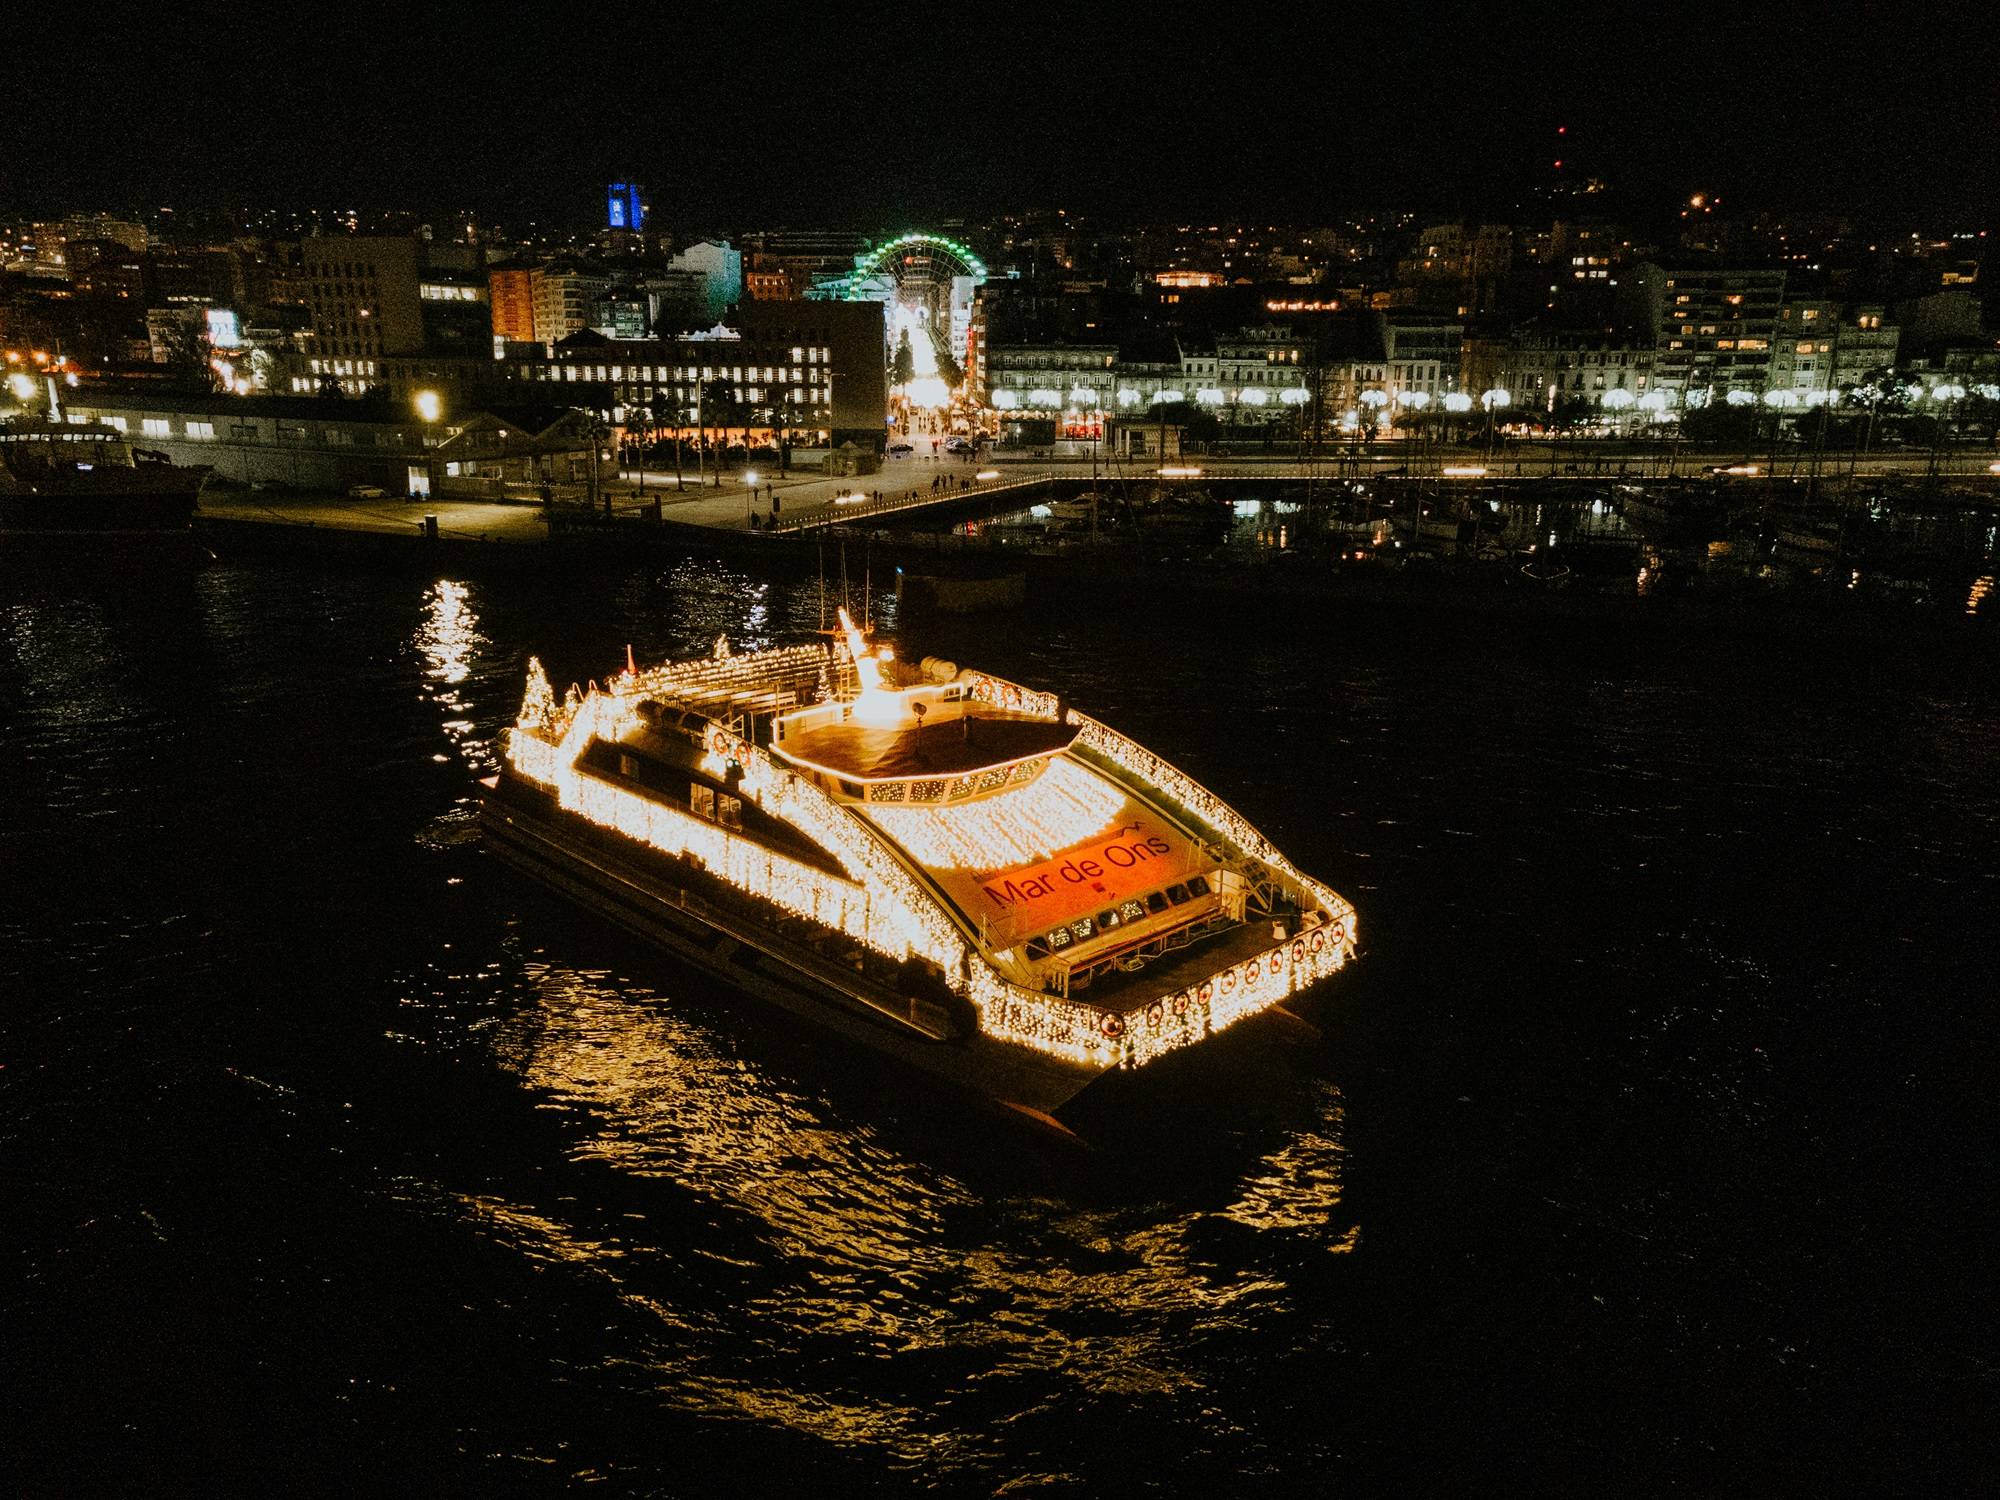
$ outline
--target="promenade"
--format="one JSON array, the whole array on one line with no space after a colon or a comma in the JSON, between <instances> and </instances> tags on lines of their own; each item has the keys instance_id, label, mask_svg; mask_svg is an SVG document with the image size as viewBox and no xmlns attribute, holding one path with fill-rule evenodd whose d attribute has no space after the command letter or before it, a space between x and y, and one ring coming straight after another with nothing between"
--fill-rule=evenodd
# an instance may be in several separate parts
<instances>
[{"instance_id":1,"label":"promenade","mask_svg":"<svg viewBox=\"0 0 2000 1500\"><path fill-rule=\"evenodd\" d=\"M758 473L753 487L740 471L704 485L668 472L628 470L602 488L614 515L649 515L655 503L664 521L727 533L774 529L791 532L974 499L1034 503L1052 482L1072 490L1090 483L1157 482L1160 470L1150 464L1111 465L1085 457L985 457L976 461L912 456L889 459L875 475L827 478L812 470L777 476ZM1467 483L1541 479L1585 483L1702 476L1721 469L1756 469L1753 477L1804 478L1808 467L1794 456L1681 451L1669 468L1660 454L1607 452L1571 443L1552 453L1541 445L1490 457L1475 450L1422 454L1420 464L1391 444L1364 455L1342 455L1308 463L1294 457L1190 457L1174 465L1181 482L1193 485L1303 482L1398 475ZM441 541L540 544L549 534L541 505L532 503L436 498L358 498L224 490L203 495L200 514L215 521L419 537L428 517L435 517ZM1924 478L1932 455L1901 450L1823 460L1818 471L1823 483L1848 476ZM1944 454L1939 476L1955 482L2000 485L1991 451L1967 448Z\"/></svg>"}]
</instances>

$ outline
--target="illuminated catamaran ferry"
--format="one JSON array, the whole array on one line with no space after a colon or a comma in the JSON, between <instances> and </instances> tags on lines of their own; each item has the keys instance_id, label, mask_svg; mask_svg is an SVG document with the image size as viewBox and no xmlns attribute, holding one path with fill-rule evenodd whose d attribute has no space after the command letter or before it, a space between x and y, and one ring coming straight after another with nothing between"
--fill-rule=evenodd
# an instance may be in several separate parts
<instances>
[{"instance_id":1,"label":"illuminated catamaran ferry","mask_svg":"<svg viewBox=\"0 0 2000 1500\"><path fill-rule=\"evenodd\" d=\"M721 640L710 657L626 671L558 701L538 662L482 812L488 846L508 862L745 989L1017 1108L1046 1116L1109 1070L1137 1068L1283 1002L1343 966L1356 950L1355 911L1345 899L1296 868L1228 805L1157 756L1050 695L929 657L913 668L870 645L842 612L843 631L824 643L733 655Z\"/></svg>"}]
</instances>

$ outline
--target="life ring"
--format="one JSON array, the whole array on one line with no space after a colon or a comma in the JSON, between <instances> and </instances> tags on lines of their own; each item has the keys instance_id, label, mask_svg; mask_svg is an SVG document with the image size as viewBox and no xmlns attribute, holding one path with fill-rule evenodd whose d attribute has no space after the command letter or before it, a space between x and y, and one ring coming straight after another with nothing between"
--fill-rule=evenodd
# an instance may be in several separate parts
<instances>
[{"instance_id":1,"label":"life ring","mask_svg":"<svg viewBox=\"0 0 2000 1500\"><path fill-rule=\"evenodd\" d=\"M1344 925L1336 922L1330 930L1330 939L1337 948L1345 942L1346 935Z\"/></svg>"},{"instance_id":2,"label":"life ring","mask_svg":"<svg viewBox=\"0 0 2000 1500\"><path fill-rule=\"evenodd\" d=\"M1220 992L1225 997L1232 992L1237 981L1236 972L1233 968L1224 972L1220 977Z\"/></svg>"},{"instance_id":3,"label":"life ring","mask_svg":"<svg viewBox=\"0 0 2000 1500\"><path fill-rule=\"evenodd\" d=\"M1146 1016L1148 1029L1156 1031L1160 1029L1164 1019L1164 1007L1161 1002L1156 1001L1147 1007Z\"/></svg>"},{"instance_id":4,"label":"life ring","mask_svg":"<svg viewBox=\"0 0 2000 1500\"><path fill-rule=\"evenodd\" d=\"M1190 1005L1190 994L1186 989L1176 993L1173 998L1173 1011L1177 1018L1186 1015Z\"/></svg>"},{"instance_id":5,"label":"life ring","mask_svg":"<svg viewBox=\"0 0 2000 1500\"><path fill-rule=\"evenodd\" d=\"M1126 1029L1125 1021L1119 1016L1114 1014L1105 1014L1102 1020L1100 1029L1107 1038L1115 1040L1123 1036Z\"/></svg>"},{"instance_id":6,"label":"life ring","mask_svg":"<svg viewBox=\"0 0 2000 1500\"><path fill-rule=\"evenodd\" d=\"M1301 940L1295 940L1291 950L1291 958L1293 963L1302 963L1306 954L1305 943Z\"/></svg>"},{"instance_id":7,"label":"life ring","mask_svg":"<svg viewBox=\"0 0 2000 1500\"><path fill-rule=\"evenodd\" d=\"M1204 981L1199 989L1197 998L1205 1006L1210 1003L1214 990L1213 981Z\"/></svg>"},{"instance_id":8,"label":"life ring","mask_svg":"<svg viewBox=\"0 0 2000 1500\"><path fill-rule=\"evenodd\" d=\"M1245 967L1243 981L1246 987L1255 987L1261 971L1261 965L1253 959Z\"/></svg>"},{"instance_id":9,"label":"life ring","mask_svg":"<svg viewBox=\"0 0 2000 1500\"><path fill-rule=\"evenodd\" d=\"M1325 942L1324 934L1316 928L1309 939L1312 952L1317 953L1323 950Z\"/></svg>"},{"instance_id":10,"label":"life ring","mask_svg":"<svg viewBox=\"0 0 2000 1500\"><path fill-rule=\"evenodd\" d=\"M1269 972L1273 975L1278 974L1283 966L1284 960L1284 953L1282 949L1272 951L1268 961Z\"/></svg>"}]
</instances>

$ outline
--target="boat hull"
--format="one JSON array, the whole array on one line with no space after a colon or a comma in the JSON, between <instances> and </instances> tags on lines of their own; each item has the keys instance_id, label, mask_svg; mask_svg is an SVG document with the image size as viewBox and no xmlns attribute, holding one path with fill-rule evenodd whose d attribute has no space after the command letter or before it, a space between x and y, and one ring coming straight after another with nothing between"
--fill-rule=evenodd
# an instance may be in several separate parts
<instances>
[{"instance_id":1,"label":"boat hull","mask_svg":"<svg viewBox=\"0 0 2000 1500\"><path fill-rule=\"evenodd\" d=\"M1032 1116L1050 1117L1108 1071L1051 1058L971 1031L938 1005L842 982L836 962L807 950L739 910L725 911L677 886L673 871L618 835L577 824L546 792L505 776L481 800L483 846L501 862L738 991L903 1062L953 1087L969 1091Z\"/></svg>"},{"instance_id":2,"label":"boat hull","mask_svg":"<svg viewBox=\"0 0 2000 1500\"><path fill-rule=\"evenodd\" d=\"M192 487L154 492L66 493L0 492L0 533L46 536L186 536L191 533L196 504L196 490Z\"/></svg>"}]
</instances>

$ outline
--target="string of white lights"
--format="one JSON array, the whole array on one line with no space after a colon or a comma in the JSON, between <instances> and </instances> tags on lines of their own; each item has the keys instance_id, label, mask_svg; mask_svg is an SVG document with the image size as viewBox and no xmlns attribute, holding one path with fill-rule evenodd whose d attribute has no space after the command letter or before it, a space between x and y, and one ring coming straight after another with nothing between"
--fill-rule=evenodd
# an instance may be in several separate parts
<instances>
[{"instance_id":1,"label":"string of white lights","mask_svg":"<svg viewBox=\"0 0 2000 1500\"><path fill-rule=\"evenodd\" d=\"M1035 781L959 805L894 806L870 803L868 813L902 849L921 863L935 869L998 871L1018 868L1074 846L1109 827L1128 799L1123 791L1078 763L1057 757Z\"/></svg>"}]
</instances>

